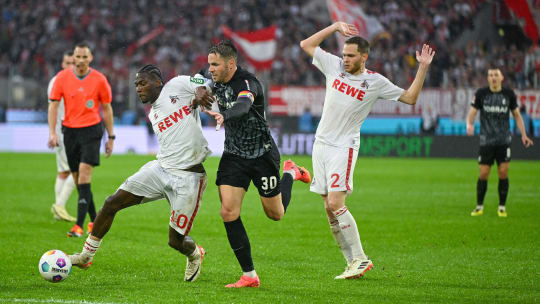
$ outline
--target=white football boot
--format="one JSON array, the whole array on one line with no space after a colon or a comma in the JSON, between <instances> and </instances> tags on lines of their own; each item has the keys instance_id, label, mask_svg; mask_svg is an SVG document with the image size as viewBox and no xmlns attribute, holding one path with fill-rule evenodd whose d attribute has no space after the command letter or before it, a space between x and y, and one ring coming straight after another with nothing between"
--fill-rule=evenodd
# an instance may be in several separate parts
<instances>
[{"instance_id":1,"label":"white football boot","mask_svg":"<svg viewBox=\"0 0 540 304\"><path fill-rule=\"evenodd\" d=\"M335 279L339 280L340 279L351 279L360 278L369 270L373 268L373 264L371 260L367 259L355 259L349 263L344 272L340 275L335 277Z\"/></svg>"},{"instance_id":2,"label":"white football boot","mask_svg":"<svg viewBox=\"0 0 540 304\"><path fill-rule=\"evenodd\" d=\"M205 250L201 246L197 245L194 256L192 260L188 257L185 271L185 275L184 280L188 282L192 282L196 280L200 274L201 270L202 262L205 254Z\"/></svg>"}]
</instances>

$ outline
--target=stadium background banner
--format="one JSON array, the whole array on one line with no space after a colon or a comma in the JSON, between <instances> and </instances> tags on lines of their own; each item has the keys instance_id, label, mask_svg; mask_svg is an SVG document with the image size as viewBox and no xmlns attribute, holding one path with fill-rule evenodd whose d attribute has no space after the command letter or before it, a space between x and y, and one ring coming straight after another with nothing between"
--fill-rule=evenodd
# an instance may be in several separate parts
<instances>
[{"instance_id":1,"label":"stadium background banner","mask_svg":"<svg viewBox=\"0 0 540 304\"><path fill-rule=\"evenodd\" d=\"M360 156L422 157L473 158L477 157L478 143L478 136L469 137L465 136L434 136L412 135L383 135L366 134L361 135ZM48 126L44 124L0 124L0 152L53 152L47 147L48 131ZM133 153L138 154L149 154L156 153L158 149L157 142L154 136L149 134L147 128L143 126L115 126L115 133L117 139L115 143L115 154ZM274 129L272 134L281 153L287 155L311 155L315 133L281 133ZM513 136L512 149L512 159L540 159L540 139L533 138L536 144L526 150L521 143L519 136ZM224 133L223 128L216 132L214 127L204 127L203 132L213 156L219 156L223 153ZM104 144L102 144L102 152L104 152Z\"/></svg>"},{"instance_id":2,"label":"stadium background banner","mask_svg":"<svg viewBox=\"0 0 540 304\"><path fill-rule=\"evenodd\" d=\"M359 153L359 156L398 157L430 157L453 158L470 158L475 159L478 155L479 140L477 136L427 136L419 135L415 136L393 135L362 135ZM282 134L273 134L278 147L282 154L311 155L315 135L303 133L284 133ZM537 144L529 148L525 149L522 144L519 136L514 136L511 145L512 159L519 159L540 160L540 144L537 139L533 139Z\"/></svg>"},{"instance_id":3,"label":"stadium background banner","mask_svg":"<svg viewBox=\"0 0 540 304\"><path fill-rule=\"evenodd\" d=\"M429 104L436 112L440 116L450 117L456 120L465 120L471 102L474 97L475 89L423 89L415 106L410 106L399 102L383 101L377 102L372 109L369 115L421 115L422 109ZM307 107L313 115L321 116L325 93L325 87L277 86L271 86L269 92L269 97L270 113L277 116L281 115L298 116L302 114ZM540 90L515 90L519 104L526 106L528 114L534 119L540 118Z\"/></svg>"}]
</instances>

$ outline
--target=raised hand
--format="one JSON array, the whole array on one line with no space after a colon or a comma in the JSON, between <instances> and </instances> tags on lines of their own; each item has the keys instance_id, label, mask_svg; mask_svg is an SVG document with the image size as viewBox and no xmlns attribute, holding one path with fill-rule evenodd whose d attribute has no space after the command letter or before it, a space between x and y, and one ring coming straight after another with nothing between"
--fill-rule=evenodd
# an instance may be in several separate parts
<instances>
[{"instance_id":1,"label":"raised hand","mask_svg":"<svg viewBox=\"0 0 540 304\"><path fill-rule=\"evenodd\" d=\"M429 45L425 44L424 43L421 53L418 51L416 51L416 58L419 63L419 64L423 64L428 65L431 63L433 58L435 54L435 52Z\"/></svg>"},{"instance_id":2,"label":"raised hand","mask_svg":"<svg viewBox=\"0 0 540 304\"><path fill-rule=\"evenodd\" d=\"M341 33L342 35L346 37L350 37L359 35L359 33L355 25L346 23L344 22L336 22L337 27L337 31Z\"/></svg>"}]
</instances>

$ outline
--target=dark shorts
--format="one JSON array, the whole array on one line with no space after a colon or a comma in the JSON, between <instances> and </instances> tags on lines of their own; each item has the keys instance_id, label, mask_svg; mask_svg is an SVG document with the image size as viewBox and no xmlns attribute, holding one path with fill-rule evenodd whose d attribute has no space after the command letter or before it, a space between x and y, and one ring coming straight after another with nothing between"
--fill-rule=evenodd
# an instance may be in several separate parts
<instances>
[{"instance_id":1,"label":"dark shorts","mask_svg":"<svg viewBox=\"0 0 540 304\"><path fill-rule=\"evenodd\" d=\"M487 165L491 166L496 159L497 165L504 162L510 162L511 158L511 150L509 145L499 145L497 146L480 146L479 151L478 163L483 165Z\"/></svg>"},{"instance_id":2,"label":"dark shorts","mask_svg":"<svg viewBox=\"0 0 540 304\"><path fill-rule=\"evenodd\" d=\"M99 166L100 160L100 150L101 142L104 132L103 123L99 123L92 126L80 128L70 128L63 126L62 129L64 137L64 143L69 167L72 172L78 172L80 162L85 163L94 167Z\"/></svg>"},{"instance_id":3,"label":"dark shorts","mask_svg":"<svg viewBox=\"0 0 540 304\"><path fill-rule=\"evenodd\" d=\"M220 161L217 174L216 185L226 185L243 188L247 191L252 180L259 192L260 196L267 197L274 197L280 193L280 154L276 147L258 158L252 159L245 159L226 152L224 152Z\"/></svg>"}]
</instances>

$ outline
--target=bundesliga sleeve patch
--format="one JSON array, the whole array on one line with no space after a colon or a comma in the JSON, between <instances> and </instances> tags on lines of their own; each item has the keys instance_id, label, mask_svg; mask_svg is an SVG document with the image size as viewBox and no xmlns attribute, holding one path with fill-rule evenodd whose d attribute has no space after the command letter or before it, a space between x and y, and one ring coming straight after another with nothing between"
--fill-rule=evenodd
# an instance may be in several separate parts
<instances>
[{"instance_id":1,"label":"bundesliga sleeve patch","mask_svg":"<svg viewBox=\"0 0 540 304\"><path fill-rule=\"evenodd\" d=\"M204 79L200 78L190 77L190 82L196 83L197 84L204 85Z\"/></svg>"},{"instance_id":2,"label":"bundesliga sleeve patch","mask_svg":"<svg viewBox=\"0 0 540 304\"><path fill-rule=\"evenodd\" d=\"M249 91L242 91L238 94L238 98L245 97L249 98L253 104L254 101L254 97L253 93L252 93Z\"/></svg>"}]
</instances>

